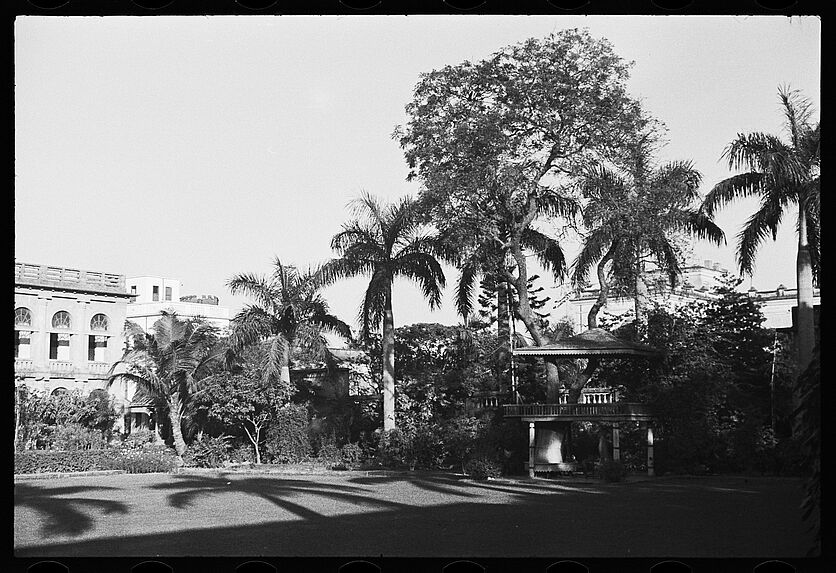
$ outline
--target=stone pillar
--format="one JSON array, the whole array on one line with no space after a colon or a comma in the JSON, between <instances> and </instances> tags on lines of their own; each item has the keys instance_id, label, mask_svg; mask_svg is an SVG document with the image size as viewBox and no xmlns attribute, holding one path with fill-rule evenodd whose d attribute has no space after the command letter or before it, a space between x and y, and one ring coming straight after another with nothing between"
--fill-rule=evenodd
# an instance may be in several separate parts
<instances>
[{"instance_id":1,"label":"stone pillar","mask_svg":"<svg viewBox=\"0 0 836 573\"><path fill-rule=\"evenodd\" d=\"M32 345L32 354L33 366L36 371L48 372L49 368L48 361L51 320L49 313L49 302L52 298L39 295L37 301L37 309L33 309L33 327L36 331L31 343Z\"/></svg>"},{"instance_id":2,"label":"stone pillar","mask_svg":"<svg viewBox=\"0 0 836 573\"><path fill-rule=\"evenodd\" d=\"M647 470L648 476L655 476L654 466L654 462L653 429L652 425L649 421L647 424Z\"/></svg>"},{"instance_id":3,"label":"stone pillar","mask_svg":"<svg viewBox=\"0 0 836 573\"><path fill-rule=\"evenodd\" d=\"M616 421L612 426L613 446L613 461L620 461L620 446L619 425Z\"/></svg>"},{"instance_id":4,"label":"stone pillar","mask_svg":"<svg viewBox=\"0 0 836 573\"><path fill-rule=\"evenodd\" d=\"M529 473L529 477L534 479L535 475L534 470L536 445L535 438L535 422L529 422L529 467L528 465Z\"/></svg>"}]
</instances>

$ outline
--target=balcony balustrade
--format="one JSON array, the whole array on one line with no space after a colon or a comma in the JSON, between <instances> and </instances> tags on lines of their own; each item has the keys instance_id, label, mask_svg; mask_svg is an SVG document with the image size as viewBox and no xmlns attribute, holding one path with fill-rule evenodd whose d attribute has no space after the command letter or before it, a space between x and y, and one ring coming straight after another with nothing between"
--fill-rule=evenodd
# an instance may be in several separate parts
<instances>
[{"instance_id":1,"label":"balcony balustrade","mask_svg":"<svg viewBox=\"0 0 836 573\"><path fill-rule=\"evenodd\" d=\"M50 373L61 374L73 374L75 370L74 365L72 361L54 360L49 360L49 369Z\"/></svg>"},{"instance_id":2,"label":"balcony balustrade","mask_svg":"<svg viewBox=\"0 0 836 573\"><path fill-rule=\"evenodd\" d=\"M647 420L653 415L647 405L638 403L616 402L614 403L560 404L519 404L503 405L503 416L510 417L576 420Z\"/></svg>"},{"instance_id":3,"label":"balcony balustrade","mask_svg":"<svg viewBox=\"0 0 836 573\"><path fill-rule=\"evenodd\" d=\"M35 265L15 262L15 279L16 283L59 287L73 289L91 290L104 292L125 293L125 277L122 275L43 265Z\"/></svg>"},{"instance_id":4,"label":"balcony balustrade","mask_svg":"<svg viewBox=\"0 0 836 573\"><path fill-rule=\"evenodd\" d=\"M15 373L28 373L34 371L34 362L30 359L15 359Z\"/></svg>"},{"instance_id":5,"label":"balcony balustrade","mask_svg":"<svg viewBox=\"0 0 836 573\"><path fill-rule=\"evenodd\" d=\"M88 362L88 371L90 374L103 376L108 372L111 367L111 364L107 362Z\"/></svg>"}]
</instances>

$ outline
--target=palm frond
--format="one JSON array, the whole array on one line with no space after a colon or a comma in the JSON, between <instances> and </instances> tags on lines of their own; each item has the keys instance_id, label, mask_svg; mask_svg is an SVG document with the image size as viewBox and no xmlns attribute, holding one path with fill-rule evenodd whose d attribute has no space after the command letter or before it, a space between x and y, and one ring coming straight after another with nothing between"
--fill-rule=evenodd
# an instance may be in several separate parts
<instances>
[{"instance_id":1,"label":"palm frond","mask_svg":"<svg viewBox=\"0 0 836 573\"><path fill-rule=\"evenodd\" d=\"M771 234L774 241L777 237L777 231L783 216L786 198L774 195L766 195L762 199L760 208L746 222L743 228L738 235L738 245L736 255L741 273L751 275L754 270L754 262L757 251L764 239Z\"/></svg>"},{"instance_id":2,"label":"palm frond","mask_svg":"<svg viewBox=\"0 0 836 573\"><path fill-rule=\"evenodd\" d=\"M755 195L762 192L766 178L764 174L753 172L748 172L732 176L723 180L715 185L706 196L703 201L703 208L707 216L712 217L718 209L735 200L741 198Z\"/></svg>"},{"instance_id":3,"label":"palm frond","mask_svg":"<svg viewBox=\"0 0 836 573\"><path fill-rule=\"evenodd\" d=\"M545 270L551 271L556 280L560 279L566 274L566 262L564 253L558 241L532 228L528 228L522 233L521 241L523 246L533 251L535 256Z\"/></svg>"},{"instance_id":4,"label":"palm frond","mask_svg":"<svg viewBox=\"0 0 836 573\"><path fill-rule=\"evenodd\" d=\"M459 315L464 318L469 317L473 311L472 294L476 279L479 274L475 266L471 265L465 265L459 271L459 277L457 281L455 294L456 308Z\"/></svg>"}]
</instances>

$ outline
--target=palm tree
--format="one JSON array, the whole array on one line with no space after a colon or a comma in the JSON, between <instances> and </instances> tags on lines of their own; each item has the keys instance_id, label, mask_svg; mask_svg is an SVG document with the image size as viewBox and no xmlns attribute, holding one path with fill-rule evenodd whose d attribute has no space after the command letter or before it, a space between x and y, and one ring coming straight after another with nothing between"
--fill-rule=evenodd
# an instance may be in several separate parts
<instances>
[{"instance_id":1,"label":"palm tree","mask_svg":"<svg viewBox=\"0 0 836 573\"><path fill-rule=\"evenodd\" d=\"M443 270L433 254L437 252L436 240L428 234L421 232L420 214L413 199L409 196L384 207L376 197L364 192L349 204L355 218L343 225L342 230L332 238L331 247L341 256L323 265L322 273L328 283L339 279L364 275L370 278L359 313L362 338L368 338L370 330L382 324L383 386L383 430L387 431L395 428L394 325L392 307L392 287L395 277L404 277L418 282L431 308L437 308L441 303L442 290L446 285Z\"/></svg>"},{"instance_id":2,"label":"palm tree","mask_svg":"<svg viewBox=\"0 0 836 573\"><path fill-rule=\"evenodd\" d=\"M643 276L645 263L650 262L667 274L670 283L673 287L681 274L680 253L675 244L675 238L685 232L719 245L725 243L724 233L712 220L709 214L699 208L701 175L689 161L675 161L656 167L652 162L652 145L650 136L645 136L634 145L627 165L619 169L599 165L591 168L581 182L581 189L587 201L583 213L584 224L589 231L573 265L572 282L577 289L585 284L593 267L597 264L599 294L587 317L588 329L597 327L597 314L607 301L610 287L616 284L626 287L634 296L636 320L642 320L646 287Z\"/></svg>"},{"instance_id":3,"label":"palm tree","mask_svg":"<svg viewBox=\"0 0 836 573\"><path fill-rule=\"evenodd\" d=\"M153 400L167 408L175 449L181 459L186 450L182 429L182 421L192 395L196 392L201 380L211 373L209 368L222 356L217 347L216 328L200 321L180 320L175 313L162 312L162 316L152 325L152 333L145 333L136 323L127 322L125 331L128 348L122 358L113 365L108 373L108 386L119 380L132 381Z\"/></svg>"},{"instance_id":4,"label":"palm tree","mask_svg":"<svg viewBox=\"0 0 836 573\"><path fill-rule=\"evenodd\" d=\"M327 344L322 335L323 331L335 333L346 338L351 338L350 327L332 314L320 290L325 285L320 269L310 269L300 273L295 267L283 265L278 257L274 260L274 269L269 278L248 273L235 275L227 283L232 294L244 294L254 299L255 303L244 307L232 320L231 347L235 349L265 341L269 343L268 359L263 371L266 381L279 379L284 387L290 386L290 362L293 351L300 346L314 351L316 355L324 356L327 352Z\"/></svg>"},{"instance_id":5,"label":"palm tree","mask_svg":"<svg viewBox=\"0 0 836 573\"><path fill-rule=\"evenodd\" d=\"M779 99L785 115L789 142L782 141L778 136L761 133L739 134L724 150L722 157L728 160L729 170L743 171L716 184L704 199L704 208L709 215L727 203L742 197L755 196L760 197L760 208L748 219L738 236L737 259L741 273L752 275L757 251L766 237L771 234L774 241L784 214L790 205L798 206L797 230L798 244L796 266L797 280L798 328L798 371L802 372L810 362L815 342L813 307L813 285L820 267L820 185L819 181L820 159L820 124L812 120L812 104L797 91L782 86L779 90Z\"/></svg>"}]
</instances>

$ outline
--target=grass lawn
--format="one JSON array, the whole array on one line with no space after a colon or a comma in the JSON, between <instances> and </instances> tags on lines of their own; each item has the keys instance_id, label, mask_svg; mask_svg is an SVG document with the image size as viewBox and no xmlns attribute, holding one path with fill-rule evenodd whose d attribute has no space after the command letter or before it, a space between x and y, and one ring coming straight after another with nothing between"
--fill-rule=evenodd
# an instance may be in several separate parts
<instances>
[{"instance_id":1,"label":"grass lawn","mask_svg":"<svg viewBox=\"0 0 836 573\"><path fill-rule=\"evenodd\" d=\"M628 483L604 484L549 480L504 480L477 482L443 474L369 474L354 471L333 475L279 475L225 472L195 472L176 474L114 475L16 481L14 488L14 551L16 556L173 556L190 555L255 556L412 556L545 557L565 554L580 557L803 557L812 541L800 517L801 483L800 479L736 477L667 478Z\"/></svg>"}]
</instances>

